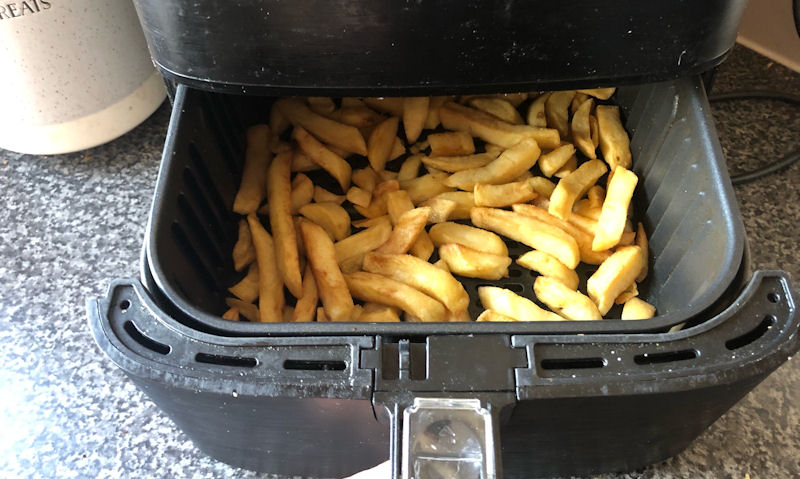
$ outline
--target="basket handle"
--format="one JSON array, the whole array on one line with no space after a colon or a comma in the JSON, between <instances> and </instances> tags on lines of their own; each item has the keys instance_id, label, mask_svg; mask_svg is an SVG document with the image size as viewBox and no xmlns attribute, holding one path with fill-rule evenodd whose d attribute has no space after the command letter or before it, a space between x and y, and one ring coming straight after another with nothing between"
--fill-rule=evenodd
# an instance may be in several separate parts
<instances>
[{"instance_id":1,"label":"basket handle","mask_svg":"<svg viewBox=\"0 0 800 479\"><path fill-rule=\"evenodd\" d=\"M499 428L500 412L505 406L514 402L513 395L501 393L487 393L461 397L411 397L409 401L396 402L390 408L390 455L392 479L418 479L430 477L492 479L502 477Z\"/></svg>"}]
</instances>

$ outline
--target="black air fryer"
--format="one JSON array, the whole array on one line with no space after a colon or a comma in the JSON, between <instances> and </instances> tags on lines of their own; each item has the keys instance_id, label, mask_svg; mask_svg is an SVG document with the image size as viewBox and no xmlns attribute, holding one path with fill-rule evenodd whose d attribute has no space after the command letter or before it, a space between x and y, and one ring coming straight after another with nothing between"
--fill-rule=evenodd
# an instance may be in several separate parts
<instances>
[{"instance_id":1,"label":"black air fryer","mask_svg":"<svg viewBox=\"0 0 800 479\"><path fill-rule=\"evenodd\" d=\"M698 435L799 348L797 299L785 272L749 270L744 230L713 124L700 74L719 64L733 44L745 1L623 1L571 0L557 2L427 1L422 2L310 1L135 0L155 63L174 88L173 111L143 248L141 278L113 280L106 298L89 301L89 322L99 346L206 454L232 465L271 473L317 477L343 477L391 459L394 477L524 477L585 474L636 469L679 453ZM622 109L639 180L634 206L650 237L650 278L640 286L641 297L657 307L658 316L650 320L537 323L250 323L222 320L225 289L237 279L230 257L239 219L230 210L241 178L247 126L267 122L270 104L279 96L381 96L509 92L618 86L614 100ZM533 299L531 272L515 265L499 284ZM475 281L467 283L473 319L479 311Z\"/></svg>"}]
</instances>

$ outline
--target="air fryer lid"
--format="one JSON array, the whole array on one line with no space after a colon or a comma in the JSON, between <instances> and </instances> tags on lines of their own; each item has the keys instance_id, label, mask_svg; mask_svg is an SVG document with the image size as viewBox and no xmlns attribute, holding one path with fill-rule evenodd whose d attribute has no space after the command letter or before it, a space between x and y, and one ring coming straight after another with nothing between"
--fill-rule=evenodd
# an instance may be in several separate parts
<instances>
[{"instance_id":1,"label":"air fryer lid","mask_svg":"<svg viewBox=\"0 0 800 479\"><path fill-rule=\"evenodd\" d=\"M673 1L585 0L496 2L485 0L422 2L378 2L366 0L335 0L331 2L258 0L235 2L208 0L134 0L155 62L167 78L201 88L234 92L277 94L371 95L526 90L605 86L659 81L702 72L718 64L733 44L746 0Z\"/></svg>"}]
</instances>

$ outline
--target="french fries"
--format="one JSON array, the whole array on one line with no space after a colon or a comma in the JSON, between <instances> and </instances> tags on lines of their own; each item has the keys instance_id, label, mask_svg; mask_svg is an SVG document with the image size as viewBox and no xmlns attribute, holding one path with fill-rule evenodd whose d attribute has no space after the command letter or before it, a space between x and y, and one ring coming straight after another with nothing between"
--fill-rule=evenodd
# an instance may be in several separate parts
<instances>
[{"instance_id":1,"label":"french fries","mask_svg":"<svg viewBox=\"0 0 800 479\"><path fill-rule=\"evenodd\" d=\"M291 197L290 201L291 205L291 214L296 215L300 207L304 206L312 201L314 193L314 186L310 179L304 174L301 173L296 175L291 184Z\"/></svg>"},{"instance_id":2,"label":"french fries","mask_svg":"<svg viewBox=\"0 0 800 479\"><path fill-rule=\"evenodd\" d=\"M508 267L511 263L511 259L507 256L497 255L476 250L459 244L450 243L439 246L439 255L447 264L450 271L461 276L491 280L496 280L508 276Z\"/></svg>"},{"instance_id":3,"label":"french fries","mask_svg":"<svg viewBox=\"0 0 800 479\"><path fill-rule=\"evenodd\" d=\"M442 125L448 130L459 131L465 131L489 143L508 148L512 147L524 139L534 139L541 148L556 148L560 143L560 137L557 130L549 128L540 128L527 125L512 125L484 112L455 103L449 102L441 107L439 113Z\"/></svg>"},{"instance_id":4,"label":"french fries","mask_svg":"<svg viewBox=\"0 0 800 479\"><path fill-rule=\"evenodd\" d=\"M509 123L518 125L523 124L523 120L520 114L512 104L505 100L498 98L473 98L467 103L472 107L487 113Z\"/></svg>"},{"instance_id":5,"label":"french fries","mask_svg":"<svg viewBox=\"0 0 800 479\"><path fill-rule=\"evenodd\" d=\"M248 303L252 303L258 296L259 292L259 278L258 267L256 263L252 263L245 277L236 284L228 289L229 292L238 298Z\"/></svg>"},{"instance_id":6,"label":"french fries","mask_svg":"<svg viewBox=\"0 0 800 479\"><path fill-rule=\"evenodd\" d=\"M256 256L248 223L244 218L239 221L238 234L238 238L233 248L232 255L235 271L241 271L255 260Z\"/></svg>"},{"instance_id":7,"label":"french fries","mask_svg":"<svg viewBox=\"0 0 800 479\"><path fill-rule=\"evenodd\" d=\"M569 223L549 214L547 210L533 205L518 204L512 206L513 211L522 214L532 217L561 229L573 237L578 245L581 261L588 264L597 265L601 264L610 254L609 252L594 252L591 247L593 239L592 235Z\"/></svg>"},{"instance_id":8,"label":"french fries","mask_svg":"<svg viewBox=\"0 0 800 479\"><path fill-rule=\"evenodd\" d=\"M337 256L334 244L326 232L319 226L308 221L302 221L300 226L308 257L321 301L325 310L326 316L332 321L348 321L354 306L353 300L337 261Z\"/></svg>"},{"instance_id":9,"label":"french fries","mask_svg":"<svg viewBox=\"0 0 800 479\"><path fill-rule=\"evenodd\" d=\"M491 208L476 207L472 209L471 216L472 223L479 227L485 228L531 247L552 255L569 268L575 268L580 260L580 254L576 240L562 229L529 216L514 212Z\"/></svg>"},{"instance_id":10,"label":"french fries","mask_svg":"<svg viewBox=\"0 0 800 479\"><path fill-rule=\"evenodd\" d=\"M367 145L369 163L374 171L379 171L383 170L387 161L388 161L393 148L399 124L399 118L395 117L390 117L377 125L370 135Z\"/></svg>"},{"instance_id":11,"label":"french fries","mask_svg":"<svg viewBox=\"0 0 800 479\"><path fill-rule=\"evenodd\" d=\"M359 268L364 254L377 248L388 240L392 232L392 226L387 216L383 221L360 232L347 237L338 242L334 245L336 254L337 261L341 265L348 260L352 261L357 260Z\"/></svg>"},{"instance_id":12,"label":"french fries","mask_svg":"<svg viewBox=\"0 0 800 479\"><path fill-rule=\"evenodd\" d=\"M637 283L633 282L629 287L617 296L614 301L615 304L624 304L630 299L638 296L639 292L638 290Z\"/></svg>"},{"instance_id":13,"label":"french fries","mask_svg":"<svg viewBox=\"0 0 800 479\"><path fill-rule=\"evenodd\" d=\"M403 163L398 173L397 181L405 181L410 180L418 176L419 170L421 163L422 155L414 155L407 158Z\"/></svg>"},{"instance_id":14,"label":"french fries","mask_svg":"<svg viewBox=\"0 0 800 479\"><path fill-rule=\"evenodd\" d=\"M632 283L641 271L643 261L640 248L636 246L625 246L619 248L599 266L597 270L587 281L587 291L590 298L595 302L601 314L606 314L613 304L615 299Z\"/></svg>"},{"instance_id":15,"label":"french fries","mask_svg":"<svg viewBox=\"0 0 800 479\"><path fill-rule=\"evenodd\" d=\"M617 166L611 179L603 204L601 213L596 226L592 249L596 251L600 251L612 248L619 243L623 233L629 207L638 178L634 173L621 166Z\"/></svg>"},{"instance_id":16,"label":"french fries","mask_svg":"<svg viewBox=\"0 0 800 479\"><path fill-rule=\"evenodd\" d=\"M234 307L231 307L223 313L221 317L224 319L234 321L240 321L240 316L238 308Z\"/></svg>"},{"instance_id":17,"label":"french fries","mask_svg":"<svg viewBox=\"0 0 800 479\"><path fill-rule=\"evenodd\" d=\"M409 143L416 142L421 133L428 116L429 97L407 97L403 99L403 122L406 138Z\"/></svg>"},{"instance_id":18,"label":"french fries","mask_svg":"<svg viewBox=\"0 0 800 479\"><path fill-rule=\"evenodd\" d=\"M345 195L337 195L315 184L314 190L313 201L318 203L327 202L331 202L337 204L341 204L346 199Z\"/></svg>"},{"instance_id":19,"label":"french fries","mask_svg":"<svg viewBox=\"0 0 800 479\"><path fill-rule=\"evenodd\" d=\"M478 317L476 320L478 322L515 322L520 321L515 318L503 315L495 311L489 309L485 309Z\"/></svg>"},{"instance_id":20,"label":"french fries","mask_svg":"<svg viewBox=\"0 0 800 479\"><path fill-rule=\"evenodd\" d=\"M352 203L352 204L360 206L365 208L369 206L372 198L371 192L360 188L356 186L352 186L346 193L346 199Z\"/></svg>"},{"instance_id":21,"label":"french fries","mask_svg":"<svg viewBox=\"0 0 800 479\"><path fill-rule=\"evenodd\" d=\"M312 203L304 206L299 210L300 215L322 227L332 240L337 241L342 240L350 235L350 216L344 208L334 203L324 202L322 203Z\"/></svg>"},{"instance_id":22,"label":"french fries","mask_svg":"<svg viewBox=\"0 0 800 479\"><path fill-rule=\"evenodd\" d=\"M274 243L278 269L285 285L292 295L296 298L302 296L302 280L299 263L299 255L295 228L291 213L291 184L290 180L292 152L284 152L277 155L273 160L269 168L267 180L267 189L269 200L269 217Z\"/></svg>"},{"instance_id":23,"label":"french fries","mask_svg":"<svg viewBox=\"0 0 800 479\"><path fill-rule=\"evenodd\" d=\"M256 211L264 197L265 192L263 187L272 153L268 148L268 142L271 131L267 125L255 125L247 130L247 147L241 183L233 204L233 211L240 214L245 215Z\"/></svg>"},{"instance_id":24,"label":"french fries","mask_svg":"<svg viewBox=\"0 0 800 479\"><path fill-rule=\"evenodd\" d=\"M364 301L375 302L396 307L415 317L427 322L443 322L446 318L446 309L440 302L423 293L417 289L400 282L378 274L363 272L356 272L344 275L348 287L353 296Z\"/></svg>"},{"instance_id":25,"label":"french fries","mask_svg":"<svg viewBox=\"0 0 800 479\"><path fill-rule=\"evenodd\" d=\"M378 176L370 166L365 168L353 171L351 179L353 184L366 191L372 193L377 185L380 181Z\"/></svg>"},{"instance_id":26,"label":"french fries","mask_svg":"<svg viewBox=\"0 0 800 479\"><path fill-rule=\"evenodd\" d=\"M545 198L549 198L554 190L556 185L549 180L545 178L537 176L533 176L527 180L531 185L537 195Z\"/></svg>"},{"instance_id":27,"label":"french fries","mask_svg":"<svg viewBox=\"0 0 800 479\"><path fill-rule=\"evenodd\" d=\"M549 213L552 215L562 219L568 219L573 205L608 169L602 161L596 160L591 160L579 166L576 170L560 180L550 197Z\"/></svg>"},{"instance_id":28,"label":"french fries","mask_svg":"<svg viewBox=\"0 0 800 479\"><path fill-rule=\"evenodd\" d=\"M451 200L440 198L438 195L430 199L423 203L423 206L430 208L430 213L428 217L428 223L437 223L446 222L449 218L451 214L457 207L457 203Z\"/></svg>"},{"instance_id":29,"label":"french fries","mask_svg":"<svg viewBox=\"0 0 800 479\"><path fill-rule=\"evenodd\" d=\"M392 224L396 224L400 217L408 211L414 209L414 205L409 196L408 192L403 189L398 191L387 193L387 208ZM430 257L434 250L434 246L425 230L421 230L415 242L411 247L411 252L413 255L426 260Z\"/></svg>"},{"instance_id":30,"label":"french fries","mask_svg":"<svg viewBox=\"0 0 800 479\"><path fill-rule=\"evenodd\" d=\"M231 320L308 322L471 321L465 276L493 281L509 276L509 246L518 264L538 273L534 286L537 303L502 287L481 286L477 292L485 309L477 321L601 320L612 304L624 304L623 319L653 317L655 309L638 299L637 281L646 280L648 247L642 224L635 229L630 205L637 178L630 170L630 142L620 120L618 108L604 104L613 89L579 91L405 98L283 98L272 103L269 125L256 125L248 131L245 173L232 208L243 215L232 257L237 272L249 268L229 290L224 317ZM583 289L575 268L581 261L599 266ZM353 171L354 153L366 158L368 165ZM528 110L521 116L518 107L530 97ZM338 183L330 192L326 174ZM612 167L604 184L596 184L608 169ZM447 131L422 133L440 125ZM519 253L519 243L534 250Z\"/></svg>"},{"instance_id":31,"label":"french fries","mask_svg":"<svg viewBox=\"0 0 800 479\"><path fill-rule=\"evenodd\" d=\"M428 110L428 115L425 122L424 129L434 129L438 127L440 123L439 110L442 105L446 102L452 98L445 96L435 96L431 97Z\"/></svg>"},{"instance_id":32,"label":"french fries","mask_svg":"<svg viewBox=\"0 0 800 479\"><path fill-rule=\"evenodd\" d=\"M470 155L475 152L475 147L473 138L466 132L461 131L455 132L435 133L428 135L427 139L430 145L431 151L431 156L445 156L443 157Z\"/></svg>"},{"instance_id":33,"label":"french fries","mask_svg":"<svg viewBox=\"0 0 800 479\"><path fill-rule=\"evenodd\" d=\"M579 292L569 288L557 279L545 276L538 276L534 282L534 292L537 298L557 314L567 319L580 321L601 320L602 316L594 302L588 297Z\"/></svg>"},{"instance_id":34,"label":"french fries","mask_svg":"<svg viewBox=\"0 0 800 479\"><path fill-rule=\"evenodd\" d=\"M653 317L655 313L655 307L644 301L638 298L634 297L624 303L621 315L621 319L626 320L633 320L648 319Z\"/></svg>"},{"instance_id":35,"label":"french fries","mask_svg":"<svg viewBox=\"0 0 800 479\"><path fill-rule=\"evenodd\" d=\"M400 320L399 316L395 308L378 303L374 303L368 302L363 306L361 314L358 318L358 322L399 322Z\"/></svg>"},{"instance_id":36,"label":"french fries","mask_svg":"<svg viewBox=\"0 0 800 479\"><path fill-rule=\"evenodd\" d=\"M362 207L358 205L354 205L354 207L358 213L367 218L372 218L385 215L387 212L386 208L387 196L390 192L399 190L399 186L398 182L394 180L387 180L378 184L373 192L373 197L368 207Z\"/></svg>"},{"instance_id":37,"label":"french fries","mask_svg":"<svg viewBox=\"0 0 800 479\"><path fill-rule=\"evenodd\" d=\"M450 222L444 222L432 226L428 234L436 247L449 243L459 244L480 251L501 256L508 256L508 250L506 245L500 237L489 231L471 226Z\"/></svg>"},{"instance_id":38,"label":"french fries","mask_svg":"<svg viewBox=\"0 0 800 479\"><path fill-rule=\"evenodd\" d=\"M244 317L249 321L254 322L261 322L259 308L254 304L245 302L235 298L226 298L226 305L230 308L236 310L238 314Z\"/></svg>"},{"instance_id":39,"label":"french fries","mask_svg":"<svg viewBox=\"0 0 800 479\"><path fill-rule=\"evenodd\" d=\"M450 172L454 172L476 168L484 166L496 159L498 155L490 153L480 153L476 154L470 154L463 156L425 156L421 157L422 162L428 167Z\"/></svg>"},{"instance_id":40,"label":"french fries","mask_svg":"<svg viewBox=\"0 0 800 479\"><path fill-rule=\"evenodd\" d=\"M505 316L513 318L519 321L560 321L563 319L556 314L545 310L541 308L533 302L526 298L522 297L507 289L497 287L483 286L478 288L478 293L482 304L487 310L491 310Z\"/></svg>"},{"instance_id":41,"label":"french fries","mask_svg":"<svg viewBox=\"0 0 800 479\"><path fill-rule=\"evenodd\" d=\"M579 93L583 93L601 100L608 100L615 92L616 88L612 87L608 88L586 89L578 90Z\"/></svg>"},{"instance_id":42,"label":"french fries","mask_svg":"<svg viewBox=\"0 0 800 479\"><path fill-rule=\"evenodd\" d=\"M303 152L309 156L314 162L318 164L335 178L344 192L349 188L350 178L352 170L350 164L341 157L327 148L304 129L301 127L294 127L292 135Z\"/></svg>"},{"instance_id":43,"label":"french fries","mask_svg":"<svg viewBox=\"0 0 800 479\"><path fill-rule=\"evenodd\" d=\"M303 291L302 296L298 298L291 320L293 322L309 322L314 320L319 297L316 282L311 265L306 266L302 281Z\"/></svg>"},{"instance_id":44,"label":"french fries","mask_svg":"<svg viewBox=\"0 0 800 479\"><path fill-rule=\"evenodd\" d=\"M384 117L362 104L358 105L346 105L343 103L341 108L330 113L325 116L335 121L361 129L374 127L384 119Z\"/></svg>"},{"instance_id":45,"label":"french fries","mask_svg":"<svg viewBox=\"0 0 800 479\"><path fill-rule=\"evenodd\" d=\"M541 151L536 141L529 139L523 139L517 144L506 150L496 159L484 166L456 172L444 180L444 185L464 190L471 191L475 184L481 183L492 184L500 184L512 181L529 169L536 163Z\"/></svg>"},{"instance_id":46,"label":"french fries","mask_svg":"<svg viewBox=\"0 0 800 479\"><path fill-rule=\"evenodd\" d=\"M422 204L424 206L429 206L436 201L446 201L453 202L455 206L448 216L448 220L469 219L471 209L475 206L474 201L474 195L472 192L456 191L440 193Z\"/></svg>"},{"instance_id":47,"label":"french fries","mask_svg":"<svg viewBox=\"0 0 800 479\"><path fill-rule=\"evenodd\" d=\"M561 138L565 138L569 136L568 117L568 108L575 94L574 90L554 91L547 99L545 105L545 113L547 121L547 126L551 128L555 128L558 132Z\"/></svg>"},{"instance_id":48,"label":"french fries","mask_svg":"<svg viewBox=\"0 0 800 479\"><path fill-rule=\"evenodd\" d=\"M497 185L479 183L474 186L474 200L476 206L502 207L511 205L517 203L524 203L529 201L536 197L537 195L532 186L528 181L518 181L516 182Z\"/></svg>"},{"instance_id":49,"label":"french fries","mask_svg":"<svg viewBox=\"0 0 800 479\"><path fill-rule=\"evenodd\" d=\"M545 104L551 94L548 92L537 97L530 105L527 113L526 120L529 125L535 127L544 128L547 126L547 122L545 112Z\"/></svg>"},{"instance_id":50,"label":"french fries","mask_svg":"<svg viewBox=\"0 0 800 479\"><path fill-rule=\"evenodd\" d=\"M642 257L642 270L636 278L636 282L643 282L648 273L649 250L647 237L642 223L640 222L637 226L637 230L635 238L635 244L640 247L640 253Z\"/></svg>"},{"instance_id":51,"label":"french fries","mask_svg":"<svg viewBox=\"0 0 800 479\"><path fill-rule=\"evenodd\" d=\"M594 102L593 100L589 99L582 103L573 116L571 127L572 139L576 147L588 158L593 160L596 159L596 146L592 138L591 132L590 115Z\"/></svg>"},{"instance_id":52,"label":"french fries","mask_svg":"<svg viewBox=\"0 0 800 479\"><path fill-rule=\"evenodd\" d=\"M577 290L579 282L579 278L575 270L568 268L562 263L552 256L544 252L533 250L517 258L516 262L522 266L531 270L535 271L541 275L551 277L560 281L566 286L571 289Z\"/></svg>"},{"instance_id":53,"label":"french fries","mask_svg":"<svg viewBox=\"0 0 800 479\"><path fill-rule=\"evenodd\" d=\"M401 215L397 221L388 240L375 251L384 254L399 254L406 253L416 241L427 222L430 211L430 207L419 207L406 212Z\"/></svg>"},{"instance_id":54,"label":"french fries","mask_svg":"<svg viewBox=\"0 0 800 479\"><path fill-rule=\"evenodd\" d=\"M283 283L277 264L275 246L272 238L252 212L247 218L253 241L259 273L259 316L257 321L266 322L276 322L282 319L284 302ZM245 310L239 307L240 312L253 322L254 320L247 316Z\"/></svg>"},{"instance_id":55,"label":"french fries","mask_svg":"<svg viewBox=\"0 0 800 479\"><path fill-rule=\"evenodd\" d=\"M447 271L441 269L426 261L410 255L400 254L383 254L369 253L364 258L363 265L364 271L380 274L406 284L417 289L439 301L449 310L456 313L466 310L469 304L469 298L462 284Z\"/></svg>"},{"instance_id":56,"label":"french fries","mask_svg":"<svg viewBox=\"0 0 800 479\"><path fill-rule=\"evenodd\" d=\"M575 152L575 148L571 143L567 143L551 151L540 156L538 162L541 171L548 178L552 176L564 166L570 158L572 158Z\"/></svg>"},{"instance_id":57,"label":"french fries","mask_svg":"<svg viewBox=\"0 0 800 479\"><path fill-rule=\"evenodd\" d=\"M275 103L285 117L294 125L296 130L298 125L326 143L349 152L365 156L367 155L367 148L363 137L357 128L337 122L312 112L299 98L282 98Z\"/></svg>"},{"instance_id":58,"label":"french fries","mask_svg":"<svg viewBox=\"0 0 800 479\"><path fill-rule=\"evenodd\" d=\"M600 149L604 159L612 171L618 166L630 169L631 163L630 140L621 122L619 107L603 105L599 105L596 109L597 120L598 124Z\"/></svg>"}]
</instances>

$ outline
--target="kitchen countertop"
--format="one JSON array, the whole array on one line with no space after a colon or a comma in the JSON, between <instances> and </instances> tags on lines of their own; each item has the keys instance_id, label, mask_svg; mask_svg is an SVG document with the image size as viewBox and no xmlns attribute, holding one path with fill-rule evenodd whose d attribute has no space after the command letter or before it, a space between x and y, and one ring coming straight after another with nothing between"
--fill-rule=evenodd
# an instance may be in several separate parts
<instances>
[{"instance_id":1,"label":"kitchen countertop","mask_svg":"<svg viewBox=\"0 0 800 479\"><path fill-rule=\"evenodd\" d=\"M95 346L86 321L85 300L103 296L111 278L136 276L143 235L169 117L168 105L163 105L145 123L116 141L81 153L39 157L0 150L0 388L0 477L270 477L226 466L203 455ZM743 477L800 477L800 361L788 361L707 430L686 451L666 461L638 471L602 478ZM735 188L751 247L753 268L781 268L800 278L800 163L787 170ZM720 137L732 171L754 167L800 146L800 108L769 101L716 104L713 109ZM737 45L716 78L715 92L764 87L800 94L800 75Z\"/></svg>"}]
</instances>

